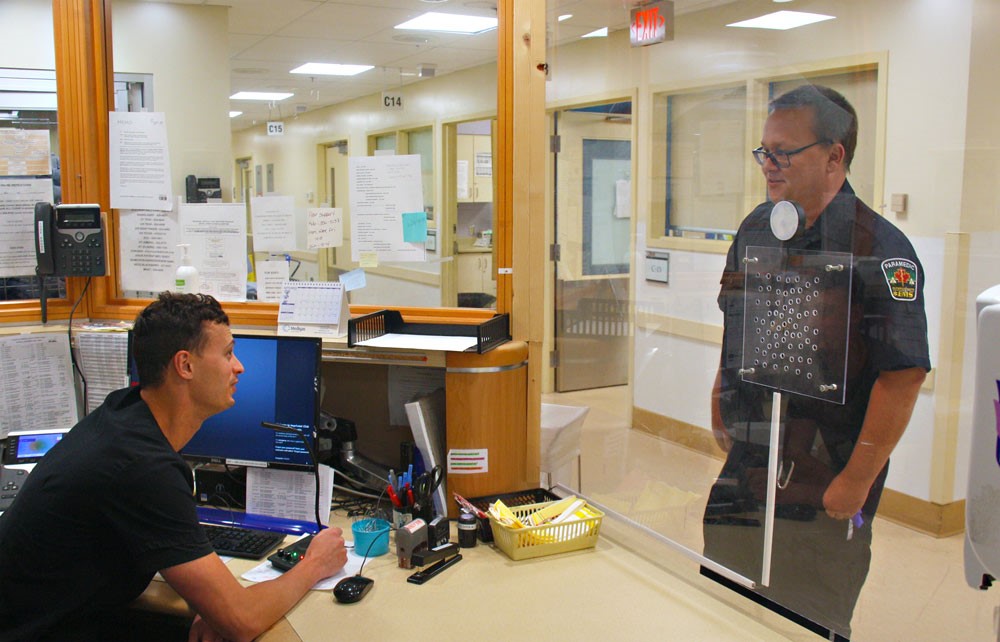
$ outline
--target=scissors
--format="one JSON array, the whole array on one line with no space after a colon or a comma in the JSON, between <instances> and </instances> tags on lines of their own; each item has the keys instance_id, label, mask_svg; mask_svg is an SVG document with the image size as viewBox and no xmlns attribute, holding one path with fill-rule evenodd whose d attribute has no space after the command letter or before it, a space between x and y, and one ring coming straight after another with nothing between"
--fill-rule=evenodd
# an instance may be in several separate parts
<instances>
[{"instance_id":1,"label":"scissors","mask_svg":"<svg viewBox=\"0 0 1000 642\"><path fill-rule=\"evenodd\" d=\"M420 499L426 500L441 485L443 474L441 466L434 466L431 470L419 475L416 479L413 486L415 495Z\"/></svg>"}]
</instances>

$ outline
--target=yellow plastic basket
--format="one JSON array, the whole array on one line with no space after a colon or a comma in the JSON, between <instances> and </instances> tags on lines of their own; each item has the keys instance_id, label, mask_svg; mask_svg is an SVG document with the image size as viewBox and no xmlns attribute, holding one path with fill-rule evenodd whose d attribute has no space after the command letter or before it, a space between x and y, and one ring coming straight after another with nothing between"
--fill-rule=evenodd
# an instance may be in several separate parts
<instances>
[{"instance_id":1,"label":"yellow plastic basket","mask_svg":"<svg viewBox=\"0 0 1000 642\"><path fill-rule=\"evenodd\" d=\"M589 504L585 504L587 508L597 516L556 524L546 524L534 527L512 528L499 523L491 514L490 519L495 545L513 560L521 560L594 547L597 541L604 514ZM511 510L522 523L527 516L556 502L545 502L527 505L511 507Z\"/></svg>"}]
</instances>

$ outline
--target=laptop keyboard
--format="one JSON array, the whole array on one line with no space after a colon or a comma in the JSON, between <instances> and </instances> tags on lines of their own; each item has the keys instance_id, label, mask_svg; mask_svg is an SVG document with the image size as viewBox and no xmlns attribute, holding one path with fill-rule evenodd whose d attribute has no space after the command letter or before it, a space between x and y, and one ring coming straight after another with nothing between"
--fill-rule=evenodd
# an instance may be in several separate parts
<instances>
[{"instance_id":1,"label":"laptop keyboard","mask_svg":"<svg viewBox=\"0 0 1000 642\"><path fill-rule=\"evenodd\" d=\"M202 524L212 546L219 555L252 559L261 559L284 541L285 534L276 532L238 527Z\"/></svg>"}]
</instances>

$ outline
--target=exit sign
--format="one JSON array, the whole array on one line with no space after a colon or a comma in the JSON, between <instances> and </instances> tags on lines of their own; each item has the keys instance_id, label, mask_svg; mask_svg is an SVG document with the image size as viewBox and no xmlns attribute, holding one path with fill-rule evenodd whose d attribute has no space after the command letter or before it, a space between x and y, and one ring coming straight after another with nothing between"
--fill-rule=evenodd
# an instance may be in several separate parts
<instances>
[{"instance_id":1,"label":"exit sign","mask_svg":"<svg viewBox=\"0 0 1000 642\"><path fill-rule=\"evenodd\" d=\"M674 9L672 0L661 0L636 7L631 10L630 31L630 42L633 47L645 46L662 42L666 40L673 40L674 34Z\"/></svg>"}]
</instances>

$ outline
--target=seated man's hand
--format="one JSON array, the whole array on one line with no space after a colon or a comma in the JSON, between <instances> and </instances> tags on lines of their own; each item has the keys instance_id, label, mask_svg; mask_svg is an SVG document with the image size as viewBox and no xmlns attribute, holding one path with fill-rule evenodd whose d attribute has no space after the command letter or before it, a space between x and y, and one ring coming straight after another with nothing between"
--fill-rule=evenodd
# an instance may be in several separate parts
<instances>
[{"instance_id":1,"label":"seated man's hand","mask_svg":"<svg viewBox=\"0 0 1000 642\"><path fill-rule=\"evenodd\" d=\"M188 642L225 642L226 638L210 627L200 616L196 616L189 631Z\"/></svg>"},{"instance_id":2,"label":"seated man's hand","mask_svg":"<svg viewBox=\"0 0 1000 642\"><path fill-rule=\"evenodd\" d=\"M325 576L329 577L339 571L347 563L347 551L345 547L341 528L331 527L321 531L313 537L307 550L306 555L315 561L327 572Z\"/></svg>"}]
</instances>

